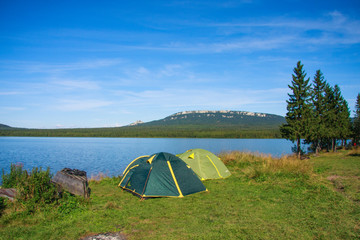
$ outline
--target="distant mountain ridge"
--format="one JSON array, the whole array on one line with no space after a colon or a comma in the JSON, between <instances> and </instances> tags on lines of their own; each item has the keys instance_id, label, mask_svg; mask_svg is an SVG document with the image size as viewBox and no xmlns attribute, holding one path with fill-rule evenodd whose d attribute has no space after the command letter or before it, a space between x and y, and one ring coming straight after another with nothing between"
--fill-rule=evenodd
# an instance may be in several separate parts
<instances>
[{"instance_id":1,"label":"distant mountain ridge","mask_svg":"<svg viewBox=\"0 0 360 240\"><path fill-rule=\"evenodd\" d=\"M232 111L228 110L214 111L198 110L196 111L186 111L176 113L162 119L144 123L140 120L126 126L121 127L85 128L40 129L15 128L2 124L0 126L0 136L27 136L50 137L142 137L155 138L159 137L174 138L282 138L278 127L285 122L285 118L281 116L272 114L241 111Z\"/></svg>"},{"instance_id":2,"label":"distant mountain ridge","mask_svg":"<svg viewBox=\"0 0 360 240\"><path fill-rule=\"evenodd\" d=\"M0 124L0 129L12 129L12 127L8 126L9 125Z\"/></svg>"},{"instance_id":3,"label":"distant mountain ridge","mask_svg":"<svg viewBox=\"0 0 360 240\"><path fill-rule=\"evenodd\" d=\"M200 126L200 125L207 126L233 126L250 127L259 126L277 127L284 123L285 123L285 118L281 116L273 114L244 111L222 110L215 111L213 110L195 110L193 111L184 111L172 114L162 119L148 122L143 122L139 120L124 127L135 126L139 127L144 126L174 126L178 125L183 126L189 125ZM12 127L4 124L0 124L0 129L6 130L7 129L15 129Z\"/></svg>"},{"instance_id":4,"label":"distant mountain ridge","mask_svg":"<svg viewBox=\"0 0 360 240\"><path fill-rule=\"evenodd\" d=\"M198 110L194 111L185 111L176 113L162 119L140 124L137 126L148 125L146 126L177 125L205 125L236 126L234 125L243 126L257 126L255 125L264 126L278 126L285 122L285 118L281 116L272 114L243 111L221 110L217 111Z\"/></svg>"}]
</instances>

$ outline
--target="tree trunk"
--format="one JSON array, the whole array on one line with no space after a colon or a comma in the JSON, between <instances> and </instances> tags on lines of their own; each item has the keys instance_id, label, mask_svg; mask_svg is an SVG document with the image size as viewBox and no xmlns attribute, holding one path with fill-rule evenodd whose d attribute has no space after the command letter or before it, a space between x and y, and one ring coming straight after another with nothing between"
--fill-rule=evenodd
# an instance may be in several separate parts
<instances>
[{"instance_id":1,"label":"tree trunk","mask_svg":"<svg viewBox=\"0 0 360 240\"><path fill-rule=\"evenodd\" d=\"M298 159L302 158L301 157L301 145L300 147L301 141L299 137L297 140L297 149Z\"/></svg>"},{"instance_id":2,"label":"tree trunk","mask_svg":"<svg viewBox=\"0 0 360 240\"><path fill-rule=\"evenodd\" d=\"M317 141L316 145L316 149L314 150L316 150L315 155L317 156L319 153L320 147L321 149L320 145L320 141Z\"/></svg>"}]
</instances>

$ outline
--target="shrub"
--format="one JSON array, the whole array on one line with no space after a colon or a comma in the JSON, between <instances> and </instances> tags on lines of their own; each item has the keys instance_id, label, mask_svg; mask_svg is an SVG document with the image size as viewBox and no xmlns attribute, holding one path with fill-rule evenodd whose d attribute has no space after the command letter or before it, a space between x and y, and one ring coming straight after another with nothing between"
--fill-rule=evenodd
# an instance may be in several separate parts
<instances>
[{"instance_id":1,"label":"shrub","mask_svg":"<svg viewBox=\"0 0 360 240\"><path fill-rule=\"evenodd\" d=\"M4 198L0 197L0 216L1 218L2 214L6 207L5 200Z\"/></svg>"},{"instance_id":2,"label":"shrub","mask_svg":"<svg viewBox=\"0 0 360 240\"><path fill-rule=\"evenodd\" d=\"M51 182L51 176L49 168L45 171L40 168L33 168L29 175L28 171L24 170L21 165L16 165L12 164L11 166L10 173L6 174L3 172L2 178L3 182L3 186L7 188L16 188L18 192L16 199L18 203L22 205L30 212L34 212L37 208L54 201L57 195L55 186Z\"/></svg>"},{"instance_id":3,"label":"shrub","mask_svg":"<svg viewBox=\"0 0 360 240\"><path fill-rule=\"evenodd\" d=\"M49 167L46 171L37 168L33 168L33 169L29 175L26 171L18 185L19 195L19 200L24 203L26 203L27 209L31 211L35 210L36 205L42 205L47 204L53 202L56 198L56 190L55 186L51 182L51 176Z\"/></svg>"},{"instance_id":4,"label":"shrub","mask_svg":"<svg viewBox=\"0 0 360 240\"><path fill-rule=\"evenodd\" d=\"M2 171L2 184L3 188L16 188L17 185L20 178L21 180L22 176L23 172L24 174L23 167L23 166L19 164L11 164L10 168L10 172L9 174L5 174L4 169Z\"/></svg>"}]
</instances>

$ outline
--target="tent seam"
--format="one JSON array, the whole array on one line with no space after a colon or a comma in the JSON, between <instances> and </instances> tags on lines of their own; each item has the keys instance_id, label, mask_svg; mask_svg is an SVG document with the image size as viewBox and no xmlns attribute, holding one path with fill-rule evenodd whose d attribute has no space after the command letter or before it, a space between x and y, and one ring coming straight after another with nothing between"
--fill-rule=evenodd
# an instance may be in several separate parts
<instances>
[{"instance_id":1,"label":"tent seam","mask_svg":"<svg viewBox=\"0 0 360 240\"><path fill-rule=\"evenodd\" d=\"M176 186L179 193L179 197L183 197L183 195L177 181L174 173L172 169L171 165L169 161L167 161L168 166L174 181Z\"/></svg>"}]
</instances>

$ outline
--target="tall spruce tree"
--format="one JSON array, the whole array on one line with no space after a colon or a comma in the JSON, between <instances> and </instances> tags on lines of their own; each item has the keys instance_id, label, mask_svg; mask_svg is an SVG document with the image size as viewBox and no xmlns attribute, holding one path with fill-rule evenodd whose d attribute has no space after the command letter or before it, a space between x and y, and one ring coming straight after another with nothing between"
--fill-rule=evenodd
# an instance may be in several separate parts
<instances>
[{"instance_id":1,"label":"tall spruce tree","mask_svg":"<svg viewBox=\"0 0 360 240\"><path fill-rule=\"evenodd\" d=\"M334 145L335 149L332 150L336 150L336 139L342 140L342 146L344 146L346 141L351 135L351 126L350 111L347 102L343 97L341 93L340 87L336 84L334 87L334 93L336 108L335 107L336 119L335 127L336 134L336 138L334 141Z\"/></svg>"},{"instance_id":2,"label":"tall spruce tree","mask_svg":"<svg viewBox=\"0 0 360 240\"><path fill-rule=\"evenodd\" d=\"M317 70L313 81L313 87L311 96L312 110L311 123L309 127L310 131L306 142L312 144L317 155L321 147L321 141L323 137L326 130L325 125L324 115L326 110L325 93L326 82L322 73L320 70Z\"/></svg>"},{"instance_id":3,"label":"tall spruce tree","mask_svg":"<svg viewBox=\"0 0 360 240\"><path fill-rule=\"evenodd\" d=\"M333 139L335 139L337 134L335 128L335 124L337 119L336 114L336 104L334 90L331 86L327 83L325 87L325 99L326 107L324 115L325 127L325 131L323 136L322 145L326 147L328 151L333 148L332 143L333 145Z\"/></svg>"},{"instance_id":4,"label":"tall spruce tree","mask_svg":"<svg viewBox=\"0 0 360 240\"><path fill-rule=\"evenodd\" d=\"M292 85L288 85L292 92L292 94L288 94L289 98L287 102L287 113L285 118L287 123L282 125L280 129L282 136L283 137L296 143L296 152L299 159L301 155L301 138L307 138L309 131L309 118L311 114L310 107L310 86L309 84L310 78L306 79L306 74L300 61L298 61L296 66L293 71L292 78Z\"/></svg>"},{"instance_id":5,"label":"tall spruce tree","mask_svg":"<svg viewBox=\"0 0 360 240\"><path fill-rule=\"evenodd\" d=\"M354 143L358 145L359 144L360 136L360 92L357 97L355 108L355 112L354 110L355 115L354 117L352 130L353 134Z\"/></svg>"},{"instance_id":6,"label":"tall spruce tree","mask_svg":"<svg viewBox=\"0 0 360 240\"><path fill-rule=\"evenodd\" d=\"M343 144L347 138L350 137L351 131L350 117L350 113L348 105L346 101L343 97L341 93L340 86L336 85L332 88L328 83L325 88L325 92L326 110L324 115L326 130L324 136L325 142L328 150L336 151L336 143L338 139L343 140Z\"/></svg>"}]
</instances>

